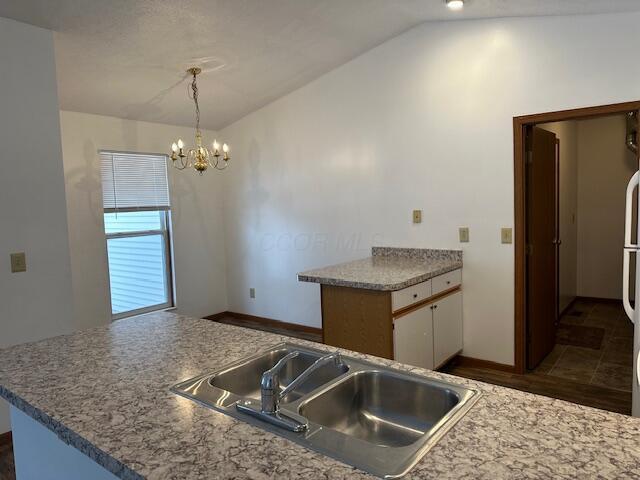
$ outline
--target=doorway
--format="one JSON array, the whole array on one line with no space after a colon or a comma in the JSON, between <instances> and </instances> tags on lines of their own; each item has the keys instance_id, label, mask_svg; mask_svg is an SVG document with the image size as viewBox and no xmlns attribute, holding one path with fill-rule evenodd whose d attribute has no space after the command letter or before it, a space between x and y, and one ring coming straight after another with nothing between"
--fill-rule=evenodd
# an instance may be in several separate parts
<instances>
[{"instance_id":1,"label":"doorway","mask_svg":"<svg viewBox=\"0 0 640 480\"><path fill-rule=\"evenodd\" d=\"M636 240L627 241L619 232L607 249L599 245L614 230L607 222L612 219L624 228L627 183L638 168L637 138L640 101L619 104L514 117L514 172L515 324L515 359L513 371L500 371L488 367L453 365L446 371L453 374L628 415L632 413L633 326L626 316L620 300L623 290L623 246ZM582 151L591 153L590 157L578 155L577 163L583 158L583 171L600 169L600 175L592 172L581 190L591 201L580 214L580 205L570 205L564 180L569 179L564 158L572 147L572 141L559 129L572 122L584 139L598 141L608 121L624 128L613 135L613 141L602 147L593 142L582 142ZM575 276L572 281L566 274L568 252L585 236L579 227L586 227L586 238L598 240L590 243L583 241L582 256L574 258ZM610 144L618 150L617 167L623 167L609 192L601 187L612 182L612 170L602 163L610 160ZM621 365L627 376L616 386L616 376ZM602 271L602 265L620 270L614 273ZM573 224L574 234L567 233L567 224ZM532 190L532 180L543 183ZM610 289L606 292L593 289L603 286ZM612 198L615 207L605 207ZM566 287L573 282L573 292ZM629 152L627 143L636 149ZM578 289L580 273L583 280ZM632 128L627 131L627 120Z\"/></svg>"},{"instance_id":2,"label":"doorway","mask_svg":"<svg viewBox=\"0 0 640 480\"><path fill-rule=\"evenodd\" d=\"M624 201L627 182L637 169L638 155L637 149L638 111L640 101L620 104L548 113L514 118L515 160L515 254L516 265L515 368L517 373L540 372L559 375L583 382L615 386L616 375L621 389L631 390L632 341L633 329L622 308L622 247L624 243ZM580 190L572 204L569 191L579 186ZM605 363L612 358L617 363Z\"/></svg>"}]
</instances>

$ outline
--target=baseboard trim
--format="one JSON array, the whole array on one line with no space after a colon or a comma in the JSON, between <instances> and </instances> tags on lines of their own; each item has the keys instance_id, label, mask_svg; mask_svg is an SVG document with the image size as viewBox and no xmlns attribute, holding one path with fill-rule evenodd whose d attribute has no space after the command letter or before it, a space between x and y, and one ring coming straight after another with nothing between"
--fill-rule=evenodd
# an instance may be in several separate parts
<instances>
[{"instance_id":1,"label":"baseboard trim","mask_svg":"<svg viewBox=\"0 0 640 480\"><path fill-rule=\"evenodd\" d=\"M577 296L574 301L581 300L590 301L603 303L607 303L618 304L622 303L622 299L607 298L593 297L581 296Z\"/></svg>"},{"instance_id":2,"label":"baseboard trim","mask_svg":"<svg viewBox=\"0 0 640 480\"><path fill-rule=\"evenodd\" d=\"M569 312L571 309L575 304L579 297L574 297L567 305L564 309L561 310L559 314L559 318L560 318Z\"/></svg>"},{"instance_id":3,"label":"baseboard trim","mask_svg":"<svg viewBox=\"0 0 640 480\"><path fill-rule=\"evenodd\" d=\"M0 434L0 446L4 446L12 443L12 432L10 431Z\"/></svg>"},{"instance_id":4,"label":"baseboard trim","mask_svg":"<svg viewBox=\"0 0 640 480\"><path fill-rule=\"evenodd\" d=\"M310 333L322 335L322 328L319 328L285 322L265 317L256 316L237 312L226 311L203 317L206 319L216 321L221 321L226 317L230 317L240 321L245 320L260 323L268 327L272 327L299 333Z\"/></svg>"},{"instance_id":5,"label":"baseboard trim","mask_svg":"<svg viewBox=\"0 0 640 480\"><path fill-rule=\"evenodd\" d=\"M457 355L452 361L459 366L473 368L483 368L495 370L512 373L515 373L515 366L500 363L461 355Z\"/></svg>"}]
</instances>

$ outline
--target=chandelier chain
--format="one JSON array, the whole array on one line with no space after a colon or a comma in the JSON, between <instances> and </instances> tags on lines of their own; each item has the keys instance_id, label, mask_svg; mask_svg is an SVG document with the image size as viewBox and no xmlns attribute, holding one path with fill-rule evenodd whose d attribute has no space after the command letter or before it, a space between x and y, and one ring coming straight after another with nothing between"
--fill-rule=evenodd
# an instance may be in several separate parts
<instances>
[{"instance_id":1,"label":"chandelier chain","mask_svg":"<svg viewBox=\"0 0 640 480\"><path fill-rule=\"evenodd\" d=\"M220 170L226 169L230 159L229 150L229 146L224 142L221 147L217 140L213 140L212 147L208 147L203 144L202 135L200 129L200 110L198 96L197 75L202 72L201 67L192 67L186 71L193 76L192 81L187 87L187 91L188 97L194 101L196 118L196 133L195 137L196 143L193 149L185 146L183 140L179 139L172 144L170 158L174 167L179 170L183 170L187 168L194 168L201 175L210 167Z\"/></svg>"},{"instance_id":2,"label":"chandelier chain","mask_svg":"<svg viewBox=\"0 0 640 480\"><path fill-rule=\"evenodd\" d=\"M199 134L200 130L200 112L198 100L198 89L196 81L196 73L193 73L193 79L191 85L192 95L191 95L193 99L195 104L196 120L196 130Z\"/></svg>"}]
</instances>

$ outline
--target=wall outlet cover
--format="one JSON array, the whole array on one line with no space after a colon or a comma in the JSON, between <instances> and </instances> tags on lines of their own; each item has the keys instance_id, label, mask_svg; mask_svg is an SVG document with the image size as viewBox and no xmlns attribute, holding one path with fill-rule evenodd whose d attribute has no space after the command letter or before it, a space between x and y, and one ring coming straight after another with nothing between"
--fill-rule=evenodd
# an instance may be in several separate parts
<instances>
[{"instance_id":1,"label":"wall outlet cover","mask_svg":"<svg viewBox=\"0 0 640 480\"><path fill-rule=\"evenodd\" d=\"M26 272L26 256L24 252L14 253L10 254L11 262L11 272L14 273L22 272Z\"/></svg>"},{"instance_id":2,"label":"wall outlet cover","mask_svg":"<svg viewBox=\"0 0 640 480\"><path fill-rule=\"evenodd\" d=\"M422 210L413 210L413 223L416 224L421 223L422 219Z\"/></svg>"},{"instance_id":3,"label":"wall outlet cover","mask_svg":"<svg viewBox=\"0 0 640 480\"><path fill-rule=\"evenodd\" d=\"M467 227L460 227L459 230L459 242L462 243L466 243L470 241L469 238L469 228Z\"/></svg>"},{"instance_id":4,"label":"wall outlet cover","mask_svg":"<svg viewBox=\"0 0 640 480\"><path fill-rule=\"evenodd\" d=\"M250 298L255 298L255 288L250 288L249 290L249 294Z\"/></svg>"},{"instance_id":5,"label":"wall outlet cover","mask_svg":"<svg viewBox=\"0 0 640 480\"><path fill-rule=\"evenodd\" d=\"M501 231L501 243L504 244L511 244L512 242L512 228L502 228Z\"/></svg>"}]
</instances>

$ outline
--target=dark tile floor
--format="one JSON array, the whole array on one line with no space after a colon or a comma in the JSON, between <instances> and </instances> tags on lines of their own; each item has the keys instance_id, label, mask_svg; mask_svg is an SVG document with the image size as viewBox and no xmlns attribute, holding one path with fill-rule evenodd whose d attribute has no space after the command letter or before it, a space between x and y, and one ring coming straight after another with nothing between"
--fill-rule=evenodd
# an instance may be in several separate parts
<instances>
[{"instance_id":1,"label":"dark tile floor","mask_svg":"<svg viewBox=\"0 0 640 480\"><path fill-rule=\"evenodd\" d=\"M599 302L592 300L578 299L560 321L560 327L569 327L562 330L564 338L559 338L554 349L534 372L597 386L630 392L632 388L633 342L633 325L626 316L621 303ZM601 341L593 341L595 337L601 337ZM575 339L569 338L573 334ZM571 329L572 325L578 328Z\"/></svg>"}]
</instances>

